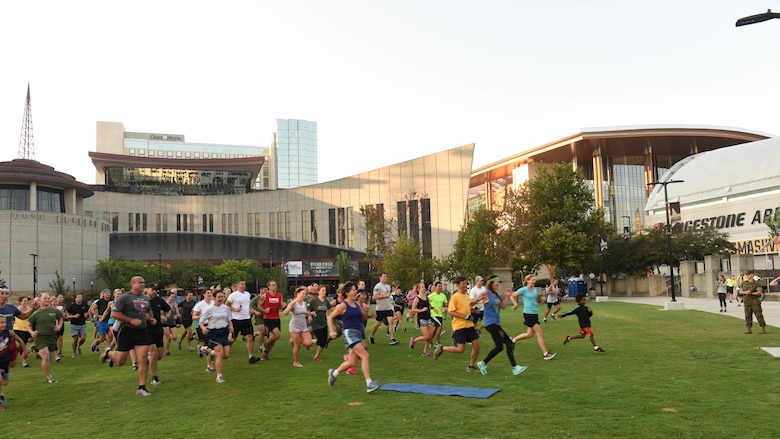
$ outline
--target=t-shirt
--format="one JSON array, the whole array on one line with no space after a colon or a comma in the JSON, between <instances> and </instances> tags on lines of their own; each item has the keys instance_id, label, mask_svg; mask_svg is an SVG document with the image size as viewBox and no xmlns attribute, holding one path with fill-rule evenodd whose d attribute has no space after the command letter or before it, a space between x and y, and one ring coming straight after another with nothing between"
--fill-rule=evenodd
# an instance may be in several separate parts
<instances>
[{"instance_id":1,"label":"t-shirt","mask_svg":"<svg viewBox=\"0 0 780 439\"><path fill-rule=\"evenodd\" d=\"M522 296L524 308L523 313L526 314L538 314L538 291L535 286L531 291L527 286L520 288L517 292Z\"/></svg>"},{"instance_id":2,"label":"t-shirt","mask_svg":"<svg viewBox=\"0 0 780 439\"><path fill-rule=\"evenodd\" d=\"M156 321L156 325L153 325L154 329L162 326L162 318L163 313L167 313L171 309L169 304L163 299L159 295L152 299L149 300L151 310L153 316Z\"/></svg>"},{"instance_id":3,"label":"t-shirt","mask_svg":"<svg viewBox=\"0 0 780 439\"><path fill-rule=\"evenodd\" d=\"M452 313L453 311L463 315L471 315L471 307L469 304L470 298L468 294L462 293L454 293L448 307L449 312ZM474 322L458 317L453 317L452 324L452 330L455 331L461 329L471 328L474 327Z\"/></svg>"},{"instance_id":4,"label":"t-shirt","mask_svg":"<svg viewBox=\"0 0 780 439\"><path fill-rule=\"evenodd\" d=\"M280 319L279 312L282 305L283 299L281 293L278 292L274 293L268 292L266 295L266 299L263 304L263 308L268 308L269 312L263 315L264 319L276 320Z\"/></svg>"},{"instance_id":5,"label":"t-shirt","mask_svg":"<svg viewBox=\"0 0 780 439\"><path fill-rule=\"evenodd\" d=\"M251 294L248 292L233 291L226 299L226 303L229 302L232 308L239 308L239 312L232 311L232 319L237 320L248 320L251 316L250 310Z\"/></svg>"},{"instance_id":6,"label":"t-shirt","mask_svg":"<svg viewBox=\"0 0 780 439\"><path fill-rule=\"evenodd\" d=\"M73 315L79 314L79 317L72 318L70 319L71 325L86 325L86 316L88 312L89 308L86 302L82 301L82 303L78 304L74 302L67 308L67 313Z\"/></svg>"},{"instance_id":7,"label":"t-shirt","mask_svg":"<svg viewBox=\"0 0 780 439\"><path fill-rule=\"evenodd\" d=\"M313 330L327 328L327 310L331 308L330 302L326 300L320 300L319 297L313 297L310 302L310 310L315 312L316 314L312 319L311 325Z\"/></svg>"},{"instance_id":8,"label":"t-shirt","mask_svg":"<svg viewBox=\"0 0 780 439\"><path fill-rule=\"evenodd\" d=\"M436 317L443 317L443 312L444 306L447 302L447 296L441 292L435 292L428 295L428 299L431 306L431 316Z\"/></svg>"},{"instance_id":9,"label":"t-shirt","mask_svg":"<svg viewBox=\"0 0 780 439\"><path fill-rule=\"evenodd\" d=\"M53 307L50 307L46 309L38 309L29 317L28 322L40 336L52 336L56 335L55 327L57 323L57 321L62 319L62 313L57 309Z\"/></svg>"},{"instance_id":10,"label":"t-shirt","mask_svg":"<svg viewBox=\"0 0 780 439\"><path fill-rule=\"evenodd\" d=\"M376 298L376 311L392 311L393 309L392 301L391 296L388 296L384 298ZM390 294L390 286L386 284L380 282L375 285L373 292L374 296L379 295Z\"/></svg>"},{"instance_id":11,"label":"t-shirt","mask_svg":"<svg viewBox=\"0 0 780 439\"><path fill-rule=\"evenodd\" d=\"M481 287L474 286L469 292L469 296L470 300L475 300L479 298L481 294L485 292L486 291L486 287L484 285ZM474 307L481 311L485 308L483 303L478 303L474 305Z\"/></svg>"},{"instance_id":12,"label":"t-shirt","mask_svg":"<svg viewBox=\"0 0 780 439\"><path fill-rule=\"evenodd\" d=\"M204 325L208 323L203 317L206 312L212 307L214 306L213 302L210 303L203 300L197 302L193 309L193 312L199 312L199 321L203 321Z\"/></svg>"},{"instance_id":13,"label":"t-shirt","mask_svg":"<svg viewBox=\"0 0 780 439\"><path fill-rule=\"evenodd\" d=\"M5 303L7 304L0 309L0 317L6 317L6 328L13 328L14 322L14 316L20 316L22 313L16 306L9 303Z\"/></svg>"},{"instance_id":14,"label":"t-shirt","mask_svg":"<svg viewBox=\"0 0 780 439\"><path fill-rule=\"evenodd\" d=\"M102 298L100 298L96 300L97 307L96 310L99 321L103 321L103 316L110 302ZM108 321L108 316L110 316L110 312L109 312L105 320Z\"/></svg>"},{"instance_id":15,"label":"t-shirt","mask_svg":"<svg viewBox=\"0 0 780 439\"><path fill-rule=\"evenodd\" d=\"M119 296L114 302L112 310L121 313L127 317L133 319L141 319L141 324L137 326L122 322L123 325L129 328L138 329L142 329L147 327L147 313L150 309L150 302L147 296L143 294L137 295L131 291L127 291Z\"/></svg>"},{"instance_id":16,"label":"t-shirt","mask_svg":"<svg viewBox=\"0 0 780 439\"><path fill-rule=\"evenodd\" d=\"M259 325L264 324L262 309L261 302L261 297L264 301L264 297L262 295L258 294L251 300L250 305L250 309L260 312L260 315L253 314L255 318L255 324Z\"/></svg>"},{"instance_id":17,"label":"t-shirt","mask_svg":"<svg viewBox=\"0 0 780 439\"><path fill-rule=\"evenodd\" d=\"M488 302L484 304L484 326L495 325L500 325L500 312L501 308L502 298L493 293L489 291L487 292Z\"/></svg>"},{"instance_id":18,"label":"t-shirt","mask_svg":"<svg viewBox=\"0 0 780 439\"><path fill-rule=\"evenodd\" d=\"M586 306L579 305L578 307L563 314L562 317L565 317L569 315L577 315L578 317L579 324L581 328L591 327L590 318L592 315L592 311L589 311Z\"/></svg>"},{"instance_id":19,"label":"t-shirt","mask_svg":"<svg viewBox=\"0 0 780 439\"><path fill-rule=\"evenodd\" d=\"M197 303L193 300L190 301L184 300L179 303L179 308L183 321L192 321L192 312L196 304Z\"/></svg>"},{"instance_id":20,"label":"t-shirt","mask_svg":"<svg viewBox=\"0 0 780 439\"><path fill-rule=\"evenodd\" d=\"M223 305L209 307L201 316L201 320L203 320L209 329L222 329L227 328L232 317L232 312L226 305L222 304Z\"/></svg>"}]
</instances>

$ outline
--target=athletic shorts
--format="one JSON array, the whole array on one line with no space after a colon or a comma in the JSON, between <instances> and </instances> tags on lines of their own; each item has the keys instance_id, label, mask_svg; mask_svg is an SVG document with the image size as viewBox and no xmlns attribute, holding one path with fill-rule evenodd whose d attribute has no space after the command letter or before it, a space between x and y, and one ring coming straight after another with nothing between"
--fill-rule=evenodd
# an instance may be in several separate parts
<instances>
[{"instance_id":1,"label":"athletic shorts","mask_svg":"<svg viewBox=\"0 0 780 439\"><path fill-rule=\"evenodd\" d=\"M264 321L265 327L269 335L274 329L278 329L281 330L281 320L279 319L264 319Z\"/></svg>"},{"instance_id":2,"label":"athletic shorts","mask_svg":"<svg viewBox=\"0 0 780 439\"><path fill-rule=\"evenodd\" d=\"M433 325L432 320L430 319L420 319L418 320L418 324L420 327L424 327Z\"/></svg>"},{"instance_id":3,"label":"athletic shorts","mask_svg":"<svg viewBox=\"0 0 780 439\"><path fill-rule=\"evenodd\" d=\"M0 362L0 376L3 380L7 382L10 381L9 376L9 362Z\"/></svg>"},{"instance_id":4,"label":"athletic shorts","mask_svg":"<svg viewBox=\"0 0 780 439\"><path fill-rule=\"evenodd\" d=\"M475 328L471 327L469 328L459 329L454 332L453 337L456 344L463 344L474 341L479 339L479 333Z\"/></svg>"},{"instance_id":5,"label":"athletic shorts","mask_svg":"<svg viewBox=\"0 0 780 439\"><path fill-rule=\"evenodd\" d=\"M225 346L229 346L230 344L228 338L228 328L213 329L210 329L207 335L208 342L208 346L212 348L218 345Z\"/></svg>"},{"instance_id":6,"label":"athletic shorts","mask_svg":"<svg viewBox=\"0 0 780 439\"><path fill-rule=\"evenodd\" d=\"M239 335L250 335L250 336L254 334L254 329L250 319L234 320L236 319L232 320L233 330L233 336L236 337Z\"/></svg>"},{"instance_id":7,"label":"athletic shorts","mask_svg":"<svg viewBox=\"0 0 780 439\"><path fill-rule=\"evenodd\" d=\"M471 315L472 316L472 320L475 324L481 320L483 319L484 313L484 312L473 307Z\"/></svg>"},{"instance_id":8,"label":"athletic shorts","mask_svg":"<svg viewBox=\"0 0 780 439\"><path fill-rule=\"evenodd\" d=\"M192 326L193 322L190 318L189 320L182 320L182 325L186 330L186 328L190 328Z\"/></svg>"},{"instance_id":9,"label":"athletic shorts","mask_svg":"<svg viewBox=\"0 0 780 439\"><path fill-rule=\"evenodd\" d=\"M24 343L26 345L31 337L29 332L27 331L23 331L19 330L21 331L14 331L16 334Z\"/></svg>"},{"instance_id":10,"label":"athletic shorts","mask_svg":"<svg viewBox=\"0 0 780 439\"><path fill-rule=\"evenodd\" d=\"M394 314L394 311L390 310L385 310L387 311L376 311L376 321L380 322L387 323L387 319L388 317L392 318Z\"/></svg>"},{"instance_id":11,"label":"athletic shorts","mask_svg":"<svg viewBox=\"0 0 780 439\"><path fill-rule=\"evenodd\" d=\"M431 320L433 324L434 328L440 327L442 326L443 316L432 316Z\"/></svg>"},{"instance_id":12,"label":"athletic shorts","mask_svg":"<svg viewBox=\"0 0 780 439\"><path fill-rule=\"evenodd\" d=\"M117 346L117 350L123 352L127 352L134 349L135 346L147 346L149 343L149 336L146 328L140 329L132 328L122 325L116 334Z\"/></svg>"},{"instance_id":13,"label":"athletic shorts","mask_svg":"<svg viewBox=\"0 0 780 439\"><path fill-rule=\"evenodd\" d=\"M58 335L45 336L39 335L35 338L35 346L38 352L48 347L49 352L57 352L57 341Z\"/></svg>"},{"instance_id":14,"label":"athletic shorts","mask_svg":"<svg viewBox=\"0 0 780 439\"><path fill-rule=\"evenodd\" d=\"M164 339L163 328L160 326L153 326L148 328L147 327L148 340L147 345L155 345L158 347L164 347Z\"/></svg>"},{"instance_id":15,"label":"athletic shorts","mask_svg":"<svg viewBox=\"0 0 780 439\"><path fill-rule=\"evenodd\" d=\"M365 339L365 334L363 330L353 329L345 329L343 332L342 337L344 344L347 349L350 349L361 342Z\"/></svg>"},{"instance_id":16,"label":"athletic shorts","mask_svg":"<svg viewBox=\"0 0 780 439\"><path fill-rule=\"evenodd\" d=\"M206 337L205 336L202 332L201 328L198 324L196 327L196 329L197 339L201 341L206 341Z\"/></svg>"},{"instance_id":17,"label":"athletic shorts","mask_svg":"<svg viewBox=\"0 0 780 439\"><path fill-rule=\"evenodd\" d=\"M108 322L106 321L98 321L96 325L98 330L98 335L101 336L107 334L110 328Z\"/></svg>"},{"instance_id":18,"label":"athletic shorts","mask_svg":"<svg viewBox=\"0 0 780 439\"><path fill-rule=\"evenodd\" d=\"M559 306L560 304L561 303L557 301L555 302L547 302L547 307L548 309L552 309L555 306Z\"/></svg>"},{"instance_id":19,"label":"athletic shorts","mask_svg":"<svg viewBox=\"0 0 780 439\"><path fill-rule=\"evenodd\" d=\"M525 314L524 312L524 325L530 328L537 324L539 324L539 319L538 314Z\"/></svg>"},{"instance_id":20,"label":"athletic shorts","mask_svg":"<svg viewBox=\"0 0 780 439\"><path fill-rule=\"evenodd\" d=\"M326 326L325 328L321 328L313 330L313 334L317 341L317 345L323 348L327 348L329 340L328 332L328 328Z\"/></svg>"},{"instance_id":21,"label":"athletic shorts","mask_svg":"<svg viewBox=\"0 0 780 439\"><path fill-rule=\"evenodd\" d=\"M57 332L56 335L59 337L64 335L64 322L63 324Z\"/></svg>"},{"instance_id":22,"label":"athletic shorts","mask_svg":"<svg viewBox=\"0 0 780 439\"><path fill-rule=\"evenodd\" d=\"M70 334L73 338L74 337L82 335L86 335L86 325L79 325L71 324L70 327Z\"/></svg>"},{"instance_id":23,"label":"athletic shorts","mask_svg":"<svg viewBox=\"0 0 780 439\"><path fill-rule=\"evenodd\" d=\"M255 323L257 326L264 325L264 320L262 315L255 315L254 317Z\"/></svg>"},{"instance_id":24,"label":"athletic shorts","mask_svg":"<svg viewBox=\"0 0 780 439\"><path fill-rule=\"evenodd\" d=\"M587 335L592 336L593 334L593 332L591 328L589 327L583 327L585 328L580 328L579 333L583 335Z\"/></svg>"}]
</instances>

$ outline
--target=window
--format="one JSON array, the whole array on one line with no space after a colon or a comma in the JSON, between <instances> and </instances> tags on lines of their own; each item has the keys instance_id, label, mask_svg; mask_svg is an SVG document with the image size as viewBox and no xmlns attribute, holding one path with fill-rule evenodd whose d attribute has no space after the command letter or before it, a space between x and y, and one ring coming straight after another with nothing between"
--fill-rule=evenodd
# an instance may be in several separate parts
<instances>
[{"instance_id":1,"label":"window","mask_svg":"<svg viewBox=\"0 0 780 439\"><path fill-rule=\"evenodd\" d=\"M212 233L214 232L214 214L209 214L209 232Z\"/></svg>"},{"instance_id":2,"label":"window","mask_svg":"<svg viewBox=\"0 0 780 439\"><path fill-rule=\"evenodd\" d=\"M407 205L406 201L397 201L398 226L398 233L397 231L399 237L405 234L408 234L407 223Z\"/></svg>"},{"instance_id":3,"label":"window","mask_svg":"<svg viewBox=\"0 0 780 439\"><path fill-rule=\"evenodd\" d=\"M291 215L291 211L286 211L285 214L285 239L289 240L292 238Z\"/></svg>"},{"instance_id":4,"label":"window","mask_svg":"<svg viewBox=\"0 0 780 439\"><path fill-rule=\"evenodd\" d=\"M182 230L182 215L180 214L176 214L176 230L177 232L181 232Z\"/></svg>"},{"instance_id":5,"label":"window","mask_svg":"<svg viewBox=\"0 0 780 439\"><path fill-rule=\"evenodd\" d=\"M111 215L111 221L112 227L111 231L116 232L117 232L119 227L118 224L118 212L112 212Z\"/></svg>"},{"instance_id":6,"label":"window","mask_svg":"<svg viewBox=\"0 0 780 439\"><path fill-rule=\"evenodd\" d=\"M164 157L164 151L160 150L158 150L157 153L158 157Z\"/></svg>"},{"instance_id":7,"label":"window","mask_svg":"<svg viewBox=\"0 0 780 439\"><path fill-rule=\"evenodd\" d=\"M145 156L145 150L143 149L139 149L139 156Z\"/></svg>"},{"instance_id":8,"label":"window","mask_svg":"<svg viewBox=\"0 0 780 439\"><path fill-rule=\"evenodd\" d=\"M328 211L329 235L329 244L336 245L336 237L337 233L336 232L337 228L336 219L336 209L331 207Z\"/></svg>"},{"instance_id":9,"label":"window","mask_svg":"<svg viewBox=\"0 0 780 439\"><path fill-rule=\"evenodd\" d=\"M133 227L133 215L132 213L128 213L128 231L132 232L134 230Z\"/></svg>"},{"instance_id":10,"label":"window","mask_svg":"<svg viewBox=\"0 0 780 439\"><path fill-rule=\"evenodd\" d=\"M194 214L189 214L189 226L188 230L189 232L193 232L195 231L195 227Z\"/></svg>"},{"instance_id":11,"label":"window","mask_svg":"<svg viewBox=\"0 0 780 439\"><path fill-rule=\"evenodd\" d=\"M176 151L176 158L178 158L178 159L182 158L182 152L180 151Z\"/></svg>"},{"instance_id":12,"label":"window","mask_svg":"<svg viewBox=\"0 0 780 439\"><path fill-rule=\"evenodd\" d=\"M247 235L252 235L253 233L253 229L254 223L253 218L253 214L249 213L247 213Z\"/></svg>"},{"instance_id":13,"label":"window","mask_svg":"<svg viewBox=\"0 0 780 439\"><path fill-rule=\"evenodd\" d=\"M260 235L261 233L261 215L260 213L256 213L254 214L255 218L255 235Z\"/></svg>"},{"instance_id":14,"label":"window","mask_svg":"<svg viewBox=\"0 0 780 439\"><path fill-rule=\"evenodd\" d=\"M345 216L345 208L337 208L338 234L338 245L342 247L345 246L345 235L346 231Z\"/></svg>"},{"instance_id":15,"label":"window","mask_svg":"<svg viewBox=\"0 0 780 439\"><path fill-rule=\"evenodd\" d=\"M161 214L157 213L156 216L156 232L160 232L161 230Z\"/></svg>"},{"instance_id":16,"label":"window","mask_svg":"<svg viewBox=\"0 0 780 439\"><path fill-rule=\"evenodd\" d=\"M310 216L308 210L301 210L301 229L302 233L301 238L303 242L308 242L310 237Z\"/></svg>"},{"instance_id":17,"label":"window","mask_svg":"<svg viewBox=\"0 0 780 439\"><path fill-rule=\"evenodd\" d=\"M419 234L420 230L419 223L419 217L418 200L411 200L408 202L409 212L409 236L419 243Z\"/></svg>"},{"instance_id":18,"label":"window","mask_svg":"<svg viewBox=\"0 0 780 439\"><path fill-rule=\"evenodd\" d=\"M147 215L148 214L144 213L142 215L142 231L146 232L147 230Z\"/></svg>"},{"instance_id":19,"label":"window","mask_svg":"<svg viewBox=\"0 0 780 439\"><path fill-rule=\"evenodd\" d=\"M269 215L270 238L275 238L276 236L276 213L274 212L270 212Z\"/></svg>"},{"instance_id":20,"label":"window","mask_svg":"<svg viewBox=\"0 0 780 439\"><path fill-rule=\"evenodd\" d=\"M223 213L222 216L222 234L226 234L227 232L227 218L226 214Z\"/></svg>"},{"instance_id":21,"label":"window","mask_svg":"<svg viewBox=\"0 0 780 439\"><path fill-rule=\"evenodd\" d=\"M171 151L167 151L167 156L168 158L172 158L173 156L173 152Z\"/></svg>"},{"instance_id":22,"label":"window","mask_svg":"<svg viewBox=\"0 0 780 439\"><path fill-rule=\"evenodd\" d=\"M185 158L189 158L187 159L191 158L191 152L186 152L185 154Z\"/></svg>"},{"instance_id":23,"label":"window","mask_svg":"<svg viewBox=\"0 0 780 439\"><path fill-rule=\"evenodd\" d=\"M131 156L135 156L135 150L136 149L132 148L130 149L129 150L129 155Z\"/></svg>"},{"instance_id":24,"label":"window","mask_svg":"<svg viewBox=\"0 0 780 439\"><path fill-rule=\"evenodd\" d=\"M315 244L318 240L317 230L316 217L316 210L312 210L310 211L311 225L311 241Z\"/></svg>"},{"instance_id":25,"label":"window","mask_svg":"<svg viewBox=\"0 0 780 439\"><path fill-rule=\"evenodd\" d=\"M149 157L154 157L155 153L155 151L153 150L149 150Z\"/></svg>"},{"instance_id":26,"label":"window","mask_svg":"<svg viewBox=\"0 0 780 439\"><path fill-rule=\"evenodd\" d=\"M277 238L282 239L286 236L284 217L284 212L277 212Z\"/></svg>"},{"instance_id":27,"label":"window","mask_svg":"<svg viewBox=\"0 0 780 439\"><path fill-rule=\"evenodd\" d=\"M208 231L208 225L207 218L207 214L202 214L202 232L205 233Z\"/></svg>"},{"instance_id":28,"label":"window","mask_svg":"<svg viewBox=\"0 0 780 439\"><path fill-rule=\"evenodd\" d=\"M421 200L422 233L422 252L424 257L429 259L432 258L432 243L431 210L431 200L426 198Z\"/></svg>"},{"instance_id":29,"label":"window","mask_svg":"<svg viewBox=\"0 0 780 439\"><path fill-rule=\"evenodd\" d=\"M163 232L167 232L168 230L168 214L163 214Z\"/></svg>"},{"instance_id":30,"label":"window","mask_svg":"<svg viewBox=\"0 0 780 439\"><path fill-rule=\"evenodd\" d=\"M347 232L347 246L354 249L354 211L352 207L348 207L346 210Z\"/></svg>"}]
</instances>

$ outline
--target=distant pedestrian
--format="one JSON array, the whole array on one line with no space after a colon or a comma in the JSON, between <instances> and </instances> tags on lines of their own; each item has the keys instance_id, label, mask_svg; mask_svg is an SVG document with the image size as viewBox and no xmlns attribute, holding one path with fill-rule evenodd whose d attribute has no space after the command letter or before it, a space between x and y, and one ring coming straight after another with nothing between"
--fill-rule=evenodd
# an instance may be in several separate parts
<instances>
[{"instance_id":1,"label":"distant pedestrian","mask_svg":"<svg viewBox=\"0 0 780 439\"><path fill-rule=\"evenodd\" d=\"M728 283L723 274L721 274L716 281L716 286L720 307L720 312L726 312L727 308L726 299L727 293Z\"/></svg>"},{"instance_id":2,"label":"distant pedestrian","mask_svg":"<svg viewBox=\"0 0 780 439\"><path fill-rule=\"evenodd\" d=\"M747 280L743 281L740 286L740 290L744 295L744 305L745 317L747 329L745 334L752 334L753 316L754 314L761 328L758 334L766 334L766 323L763 315L760 297L763 291L759 281L754 278L755 274L753 270L750 270L747 275Z\"/></svg>"},{"instance_id":3,"label":"distant pedestrian","mask_svg":"<svg viewBox=\"0 0 780 439\"><path fill-rule=\"evenodd\" d=\"M733 303L733 297L734 289L737 284L736 277L732 274L729 278L726 283L728 297L729 303Z\"/></svg>"},{"instance_id":4,"label":"distant pedestrian","mask_svg":"<svg viewBox=\"0 0 780 439\"><path fill-rule=\"evenodd\" d=\"M583 293L578 293L575 298L578 305L579 306L561 315L561 318L571 315L577 315L580 328L578 335L566 336L564 340L564 346L573 339L577 339L584 338L587 334L593 346L594 353L604 353L605 351L596 344L591 326L590 318L593 313L591 308L586 306L587 296Z\"/></svg>"}]
</instances>

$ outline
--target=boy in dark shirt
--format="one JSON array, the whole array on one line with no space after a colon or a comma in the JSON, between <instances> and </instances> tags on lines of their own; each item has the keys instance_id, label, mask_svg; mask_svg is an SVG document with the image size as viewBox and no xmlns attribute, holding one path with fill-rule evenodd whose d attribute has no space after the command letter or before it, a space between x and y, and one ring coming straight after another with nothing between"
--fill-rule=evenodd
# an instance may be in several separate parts
<instances>
[{"instance_id":1,"label":"boy in dark shirt","mask_svg":"<svg viewBox=\"0 0 780 439\"><path fill-rule=\"evenodd\" d=\"M605 351L598 346L595 341L593 332L591 328L590 319L593 313L590 307L585 306L586 300L586 295L583 293L578 293L575 299L579 306L561 315L560 317L564 318L569 315L577 315L579 321L580 329L578 335L566 336L564 340L564 345L573 339L580 339L588 335L596 353L604 353Z\"/></svg>"}]
</instances>

